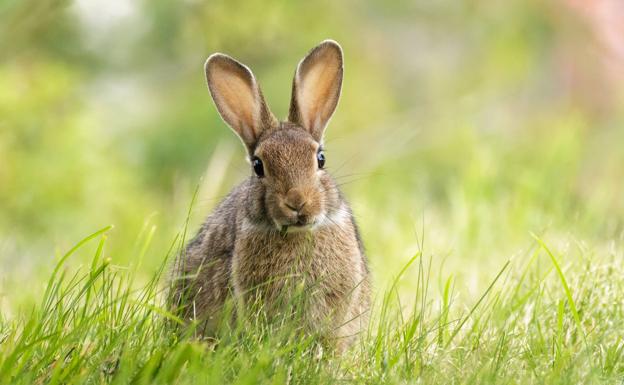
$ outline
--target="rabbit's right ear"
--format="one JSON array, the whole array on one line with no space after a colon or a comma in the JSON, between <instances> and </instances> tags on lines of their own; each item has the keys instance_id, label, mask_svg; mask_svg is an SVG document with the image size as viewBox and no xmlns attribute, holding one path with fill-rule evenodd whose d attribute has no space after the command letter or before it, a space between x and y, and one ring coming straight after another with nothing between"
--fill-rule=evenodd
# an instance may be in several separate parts
<instances>
[{"instance_id":1,"label":"rabbit's right ear","mask_svg":"<svg viewBox=\"0 0 624 385\"><path fill-rule=\"evenodd\" d=\"M208 58L205 64L205 70L209 91L222 118L239 136L247 148L248 152L252 154L258 139L262 131L276 125L277 121L266 104L253 74L248 67L228 56L220 53L215 53Z\"/></svg>"}]
</instances>

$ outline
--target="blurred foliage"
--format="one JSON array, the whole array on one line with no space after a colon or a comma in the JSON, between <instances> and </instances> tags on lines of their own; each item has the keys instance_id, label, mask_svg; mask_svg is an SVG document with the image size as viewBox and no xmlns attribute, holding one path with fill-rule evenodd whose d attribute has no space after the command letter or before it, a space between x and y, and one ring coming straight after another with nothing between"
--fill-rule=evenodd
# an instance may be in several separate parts
<instances>
[{"instance_id":1,"label":"blurred foliage","mask_svg":"<svg viewBox=\"0 0 624 385\"><path fill-rule=\"evenodd\" d=\"M132 245L145 222L160 226L148 268L158 266L176 232L183 227L195 188L200 184L198 200L191 213L191 232L221 196L249 172L236 138L219 119L205 86L202 63L212 51L227 52L252 67L275 114L286 116L294 67L309 48L328 36L342 43L346 56L346 76L342 100L329 128L327 139L329 165L354 205L378 280L382 282L413 253L422 234L431 253L464 271L488 272L501 266L501 261L522 251L530 241L529 232L548 232L565 240L593 240L599 242L622 238L624 223L623 89L621 79L612 77L603 65L608 54L593 36L596 32L568 2L519 1L328 1L306 2L278 0L183 1L3 0L0 5L0 275L6 286L52 265L51 246L63 248L100 225L114 224L112 258L120 264L133 263Z\"/></svg>"}]
</instances>

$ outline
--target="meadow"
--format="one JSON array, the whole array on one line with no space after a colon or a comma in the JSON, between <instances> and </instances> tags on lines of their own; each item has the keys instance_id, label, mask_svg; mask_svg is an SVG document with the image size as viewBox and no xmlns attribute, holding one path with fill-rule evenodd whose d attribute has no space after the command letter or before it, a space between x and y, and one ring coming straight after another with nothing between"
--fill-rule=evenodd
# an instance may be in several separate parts
<instances>
[{"instance_id":1,"label":"meadow","mask_svg":"<svg viewBox=\"0 0 624 385\"><path fill-rule=\"evenodd\" d=\"M605 0L584 8L574 1L443 2L316 2L254 1L176 2L38 1L0 2L0 384L72 383L331 384L615 384L624 383L624 86L621 28L624 9ZM277 116L286 116L294 66L310 47L329 36L341 43L345 52L345 80L341 102L328 128L326 142L327 165L352 205L362 233L373 278L375 303L369 328L344 356L319 351L313 336L304 336L290 318L267 324L259 313L250 312L209 340L196 339L192 329L180 334L177 317L165 308L168 268L203 219L227 192L250 172L241 144L218 116L206 88L202 67L208 54L222 50L251 66Z\"/></svg>"}]
</instances>

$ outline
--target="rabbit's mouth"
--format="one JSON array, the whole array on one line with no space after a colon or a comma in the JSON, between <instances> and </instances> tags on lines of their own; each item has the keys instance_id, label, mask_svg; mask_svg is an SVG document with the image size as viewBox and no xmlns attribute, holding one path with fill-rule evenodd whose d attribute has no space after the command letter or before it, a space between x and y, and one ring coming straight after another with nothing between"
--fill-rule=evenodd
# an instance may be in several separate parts
<instances>
[{"instance_id":1,"label":"rabbit's mouth","mask_svg":"<svg viewBox=\"0 0 624 385\"><path fill-rule=\"evenodd\" d=\"M293 223L277 225L281 234L305 232L312 230L316 226L317 222L315 219L309 220L303 219L299 219Z\"/></svg>"},{"instance_id":2,"label":"rabbit's mouth","mask_svg":"<svg viewBox=\"0 0 624 385\"><path fill-rule=\"evenodd\" d=\"M294 225L285 225L281 227L280 232L282 234L299 233L306 232L311 230L313 226L313 224L300 225L296 224Z\"/></svg>"}]
</instances>

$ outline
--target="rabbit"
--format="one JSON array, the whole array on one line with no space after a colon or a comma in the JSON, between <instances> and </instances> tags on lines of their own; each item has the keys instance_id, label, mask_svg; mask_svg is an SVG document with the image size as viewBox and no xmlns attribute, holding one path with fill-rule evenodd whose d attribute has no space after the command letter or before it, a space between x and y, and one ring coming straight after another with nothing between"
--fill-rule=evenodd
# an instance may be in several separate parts
<instances>
[{"instance_id":1,"label":"rabbit","mask_svg":"<svg viewBox=\"0 0 624 385\"><path fill-rule=\"evenodd\" d=\"M216 53L209 56L204 66L209 90L220 116L240 138L246 149L250 165L250 176L231 191L207 218L174 267L173 303L185 320L203 320L206 334L214 332L227 299L232 298L243 306L257 299L269 304L293 289L293 281L303 285L307 303L302 328L320 336L333 350L344 351L367 325L370 305L370 274L358 228L349 205L326 169L323 139L325 129L336 108L341 93L343 74L343 55L341 46L333 40L325 40L315 47L299 62L294 76L289 114L286 121L278 121L268 108L257 81L248 67L225 54Z\"/></svg>"}]
</instances>

